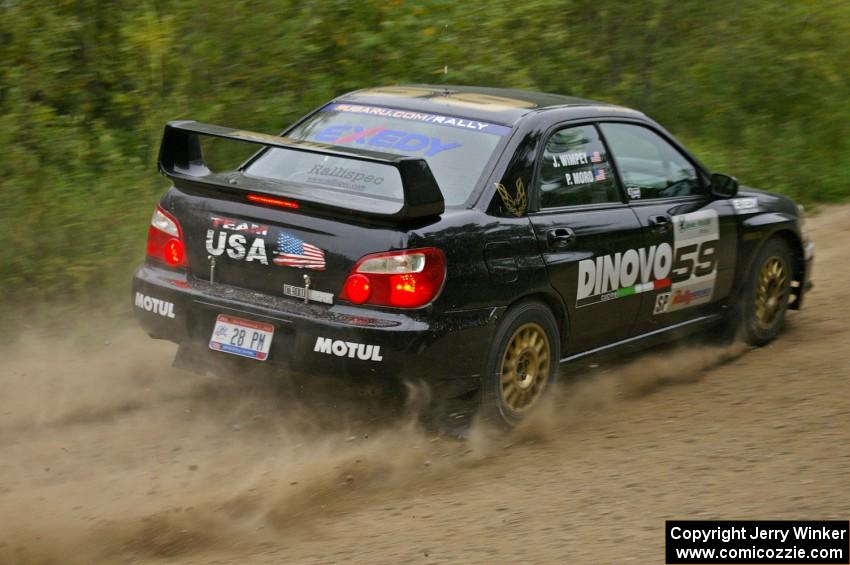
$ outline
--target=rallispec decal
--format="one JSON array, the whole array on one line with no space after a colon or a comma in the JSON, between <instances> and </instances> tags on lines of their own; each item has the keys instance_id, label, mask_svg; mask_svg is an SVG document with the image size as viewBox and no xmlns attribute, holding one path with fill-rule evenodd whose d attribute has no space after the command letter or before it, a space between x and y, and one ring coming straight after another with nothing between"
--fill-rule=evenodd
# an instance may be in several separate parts
<instances>
[{"instance_id":1,"label":"rallispec decal","mask_svg":"<svg viewBox=\"0 0 850 565\"><path fill-rule=\"evenodd\" d=\"M519 217L525 214L527 206L527 196L524 184L521 178L517 178L515 185L516 187L516 192L515 196L511 196L504 185L500 183L495 183L496 188L501 197L503 204L508 211L515 216Z\"/></svg>"},{"instance_id":2,"label":"rallispec decal","mask_svg":"<svg viewBox=\"0 0 850 565\"><path fill-rule=\"evenodd\" d=\"M656 296L654 314L668 313L686 307L705 303L711 300L716 275L718 238L717 212L711 209L673 217L673 245L666 242L644 248L633 249L580 261L578 265L578 280L576 300L577 308L640 293L659 290L667 291Z\"/></svg>"},{"instance_id":3,"label":"rallispec decal","mask_svg":"<svg viewBox=\"0 0 850 565\"><path fill-rule=\"evenodd\" d=\"M409 154L422 152L425 157L431 157L445 151L462 147L461 143L445 142L436 137L379 127L366 128L354 125L333 125L322 130L313 137L314 141L327 143L340 144L352 143L384 149L394 149L405 154Z\"/></svg>"},{"instance_id":4,"label":"rallispec decal","mask_svg":"<svg viewBox=\"0 0 850 565\"><path fill-rule=\"evenodd\" d=\"M351 181L351 183L341 183L345 185L359 183L381 185L384 181L384 177L372 174L367 174L343 167L339 166L329 167L322 164L315 164L310 170L308 174L330 177L335 180ZM307 182L313 182L309 178ZM357 185L362 187L364 185Z\"/></svg>"},{"instance_id":5,"label":"rallispec decal","mask_svg":"<svg viewBox=\"0 0 850 565\"><path fill-rule=\"evenodd\" d=\"M173 319L175 318L174 309L174 303L151 297L136 291L135 298L135 307L139 308L143 310L157 314L161 316Z\"/></svg>"},{"instance_id":6,"label":"rallispec decal","mask_svg":"<svg viewBox=\"0 0 850 565\"><path fill-rule=\"evenodd\" d=\"M496 124L454 117L372 106L347 104L331 104L321 109L325 112L329 111L373 115L427 123L448 127L472 130L502 136L509 134L512 128Z\"/></svg>"},{"instance_id":7,"label":"rallispec decal","mask_svg":"<svg viewBox=\"0 0 850 565\"><path fill-rule=\"evenodd\" d=\"M380 346L350 342L322 337L317 337L314 348L314 352L332 355L340 357L356 358L362 360L367 360L379 362L383 360L380 351Z\"/></svg>"}]
</instances>

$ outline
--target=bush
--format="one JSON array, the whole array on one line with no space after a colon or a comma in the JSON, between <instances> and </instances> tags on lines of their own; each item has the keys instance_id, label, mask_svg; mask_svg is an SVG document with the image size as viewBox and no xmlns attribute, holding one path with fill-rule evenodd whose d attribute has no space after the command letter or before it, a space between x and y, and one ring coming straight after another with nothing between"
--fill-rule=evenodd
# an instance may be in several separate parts
<instances>
[{"instance_id":1,"label":"bush","mask_svg":"<svg viewBox=\"0 0 850 565\"><path fill-rule=\"evenodd\" d=\"M112 0L107 10L98 0L6 0L0 3L0 189L0 291L4 297L0 315L36 304L95 303L126 289L132 268L142 259L147 218L166 184L155 172L155 158L164 121L185 117L274 133L302 114L341 92L382 83L443 82L535 89L613 101L641 109L679 135L712 168L735 174L743 183L783 192L805 202L843 200L850 189L850 93L845 65L850 58L850 3L827 0L811 3L772 0L757 3L594 0L464 3L437 0L405 1L182 0L142 2Z\"/></svg>"}]
</instances>

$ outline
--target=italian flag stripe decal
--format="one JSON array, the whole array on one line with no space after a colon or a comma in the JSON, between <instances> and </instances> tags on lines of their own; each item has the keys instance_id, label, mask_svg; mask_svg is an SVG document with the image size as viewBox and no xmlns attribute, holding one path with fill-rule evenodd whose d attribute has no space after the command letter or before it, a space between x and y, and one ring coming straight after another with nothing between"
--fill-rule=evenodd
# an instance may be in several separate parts
<instances>
[{"instance_id":1,"label":"italian flag stripe decal","mask_svg":"<svg viewBox=\"0 0 850 565\"><path fill-rule=\"evenodd\" d=\"M577 306L584 306L640 293L667 288L671 286L671 280L666 278L617 289L617 290L588 297L578 302Z\"/></svg>"}]
</instances>

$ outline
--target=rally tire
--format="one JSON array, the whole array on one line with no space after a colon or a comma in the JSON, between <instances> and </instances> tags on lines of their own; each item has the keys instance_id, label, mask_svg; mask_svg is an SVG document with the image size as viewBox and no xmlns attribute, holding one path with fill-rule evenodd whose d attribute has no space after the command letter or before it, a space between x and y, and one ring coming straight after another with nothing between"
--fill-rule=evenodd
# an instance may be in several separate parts
<instances>
[{"instance_id":1,"label":"rally tire","mask_svg":"<svg viewBox=\"0 0 850 565\"><path fill-rule=\"evenodd\" d=\"M737 312L738 326L738 335L746 342L752 345L761 346L770 342L779 334L783 327L791 291L791 282L793 277L791 252L786 242L782 238L774 237L767 241L757 255L745 284Z\"/></svg>"},{"instance_id":2,"label":"rally tire","mask_svg":"<svg viewBox=\"0 0 850 565\"><path fill-rule=\"evenodd\" d=\"M560 356L560 339L556 320L549 308L539 302L523 302L509 309L501 320L488 353L486 370L482 378L479 415L483 421L505 428L510 428L521 422L540 405L541 401L552 389L557 378Z\"/></svg>"}]
</instances>

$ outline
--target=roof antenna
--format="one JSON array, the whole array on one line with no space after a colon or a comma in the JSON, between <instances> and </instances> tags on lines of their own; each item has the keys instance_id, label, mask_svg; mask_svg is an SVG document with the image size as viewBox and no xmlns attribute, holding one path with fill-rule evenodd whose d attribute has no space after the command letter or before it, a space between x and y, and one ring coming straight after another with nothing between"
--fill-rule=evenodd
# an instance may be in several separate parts
<instances>
[{"instance_id":1,"label":"roof antenna","mask_svg":"<svg viewBox=\"0 0 850 565\"><path fill-rule=\"evenodd\" d=\"M445 85L448 75L448 64L445 64L443 68L443 75L444 89L443 96L450 96L450 91ZM444 24L444 38L447 38L448 32L448 24Z\"/></svg>"}]
</instances>

